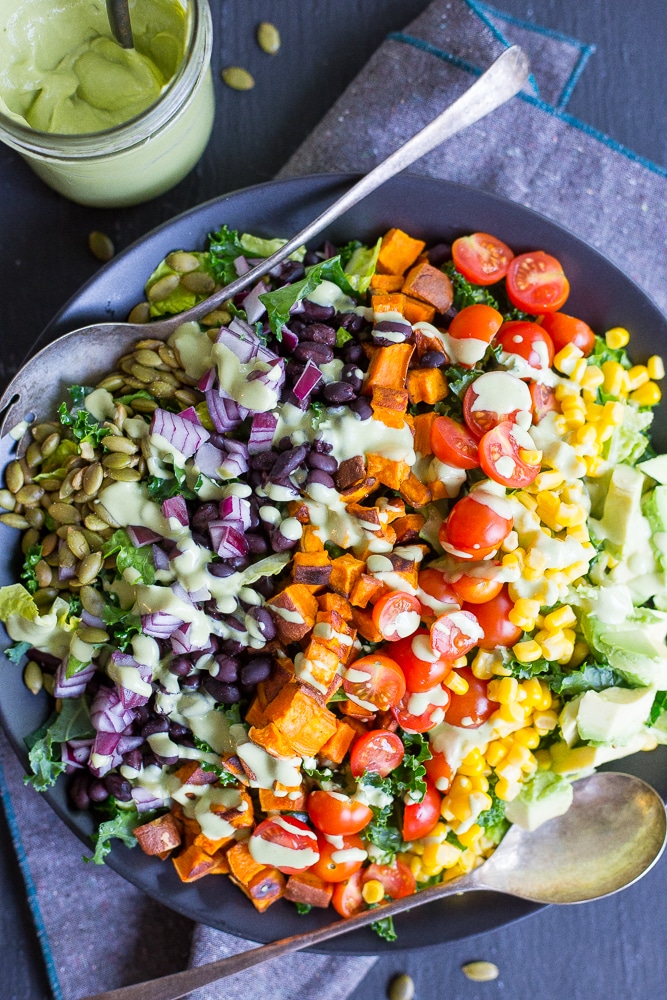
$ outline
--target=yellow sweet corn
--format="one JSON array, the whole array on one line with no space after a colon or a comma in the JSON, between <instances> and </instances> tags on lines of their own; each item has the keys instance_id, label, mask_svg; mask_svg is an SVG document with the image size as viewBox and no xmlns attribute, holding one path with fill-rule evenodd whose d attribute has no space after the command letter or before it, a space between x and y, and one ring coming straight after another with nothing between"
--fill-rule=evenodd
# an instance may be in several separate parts
<instances>
[{"instance_id":1,"label":"yellow sweet corn","mask_svg":"<svg viewBox=\"0 0 667 1000\"><path fill-rule=\"evenodd\" d=\"M508 749L501 740L494 740L488 744L485 755L487 763L493 768L497 766L507 755Z\"/></svg>"},{"instance_id":2,"label":"yellow sweet corn","mask_svg":"<svg viewBox=\"0 0 667 1000\"><path fill-rule=\"evenodd\" d=\"M653 355L648 360L646 366L650 379L659 380L665 377L665 369L662 357L658 355Z\"/></svg>"},{"instance_id":3,"label":"yellow sweet corn","mask_svg":"<svg viewBox=\"0 0 667 1000\"><path fill-rule=\"evenodd\" d=\"M532 662L542 657L542 651L540 645L533 640L525 640L514 645L512 649L514 655L519 662L527 663Z\"/></svg>"},{"instance_id":4,"label":"yellow sweet corn","mask_svg":"<svg viewBox=\"0 0 667 1000\"><path fill-rule=\"evenodd\" d=\"M627 372L627 383L629 391L631 392L639 388L649 381L649 374L645 365L634 365Z\"/></svg>"},{"instance_id":5,"label":"yellow sweet corn","mask_svg":"<svg viewBox=\"0 0 667 1000\"><path fill-rule=\"evenodd\" d=\"M520 598L514 605L508 614L509 620L518 627L526 631L532 631L535 626L537 616L539 613L540 606L539 602L533 599L525 598Z\"/></svg>"},{"instance_id":6,"label":"yellow sweet corn","mask_svg":"<svg viewBox=\"0 0 667 1000\"><path fill-rule=\"evenodd\" d=\"M500 800L508 802L511 801L519 795L522 787L520 781L513 781L501 776L495 786L495 793Z\"/></svg>"},{"instance_id":7,"label":"yellow sweet corn","mask_svg":"<svg viewBox=\"0 0 667 1000\"><path fill-rule=\"evenodd\" d=\"M468 829L468 830L458 834L458 839L465 848L474 849L478 842L483 831L481 827L477 824L472 824Z\"/></svg>"},{"instance_id":8,"label":"yellow sweet corn","mask_svg":"<svg viewBox=\"0 0 667 1000\"><path fill-rule=\"evenodd\" d=\"M488 685L487 692L489 699L504 704L509 704L516 701L517 697L519 684L517 679L513 677L502 677L504 678L491 680Z\"/></svg>"},{"instance_id":9,"label":"yellow sweet corn","mask_svg":"<svg viewBox=\"0 0 667 1000\"><path fill-rule=\"evenodd\" d=\"M627 329L620 327L615 327L605 332L605 341L607 346L613 350L617 350L626 346L630 339L630 335Z\"/></svg>"},{"instance_id":10,"label":"yellow sweet corn","mask_svg":"<svg viewBox=\"0 0 667 1000\"><path fill-rule=\"evenodd\" d=\"M583 353L576 345L569 343L564 346L554 357L554 366L557 370L566 375L571 374L572 368L577 361L583 357Z\"/></svg>"},{"instance_id":11,"label":"yellow sweet corn","mask_svg":"<svg viewBox=\"0 0 667 1000\"><path fill-rule=\"evenodd\" d=\"M452 671L445 679L443 682L445 686L455 694L460 695L465 694L468 690L469 686L468 683L464 677L454 671Z\"/></svg>"},{"instance_id":12,"label":"yellow sweet corn","mask_svg":"<svg viewBox=\"0 0 667 1000\"><path fill-rule=\"evenodd\" d=\"M382 882L376 879L369 879L362 887L361 893L365 902L370 905L379 903L384 899L385 891Z\"/></svg>"},{"instance_id":13,"label":"yellow sweet corn","mask_svg":"<svg viewBox=\"0 0 667 1000\"><path fill-rule=\"evenodd\" d=\"M619 397L627 393L627 374L625 370L618 361L604 361L601 366L604 376L604 380L603 387L605 392L612 396Z\"/></svg>"},{"instance_id":14,"label":"yellow sweet corn","mask_svg":"<svg viewBox=\"0 0 667 1000\"><path fill-rule=\"evenodd\" d=\"M555 630L567 627L576 624L577 619L572 607L568 604L563 604L546 615L543 621L544 627L549 630Z\"/></svg>"},{"instance_id":15,"label":"yellow sweet corn","mask_svg":"<svg viewBox=\"0 0 667 1000\"><path fill-rule=\"evenodd\" d=\"M629 396L630 400L640 406L655 406L660 401L662 393L658 385L654 382L649 381L632 391Z\"/></svg>"}]
</instances>

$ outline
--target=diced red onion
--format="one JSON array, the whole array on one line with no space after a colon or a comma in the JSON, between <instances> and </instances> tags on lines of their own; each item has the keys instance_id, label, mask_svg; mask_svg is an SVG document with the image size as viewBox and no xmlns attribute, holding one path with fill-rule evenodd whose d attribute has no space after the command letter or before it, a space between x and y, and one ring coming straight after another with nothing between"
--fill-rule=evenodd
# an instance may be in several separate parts
<instances>
[{"instance_id":1,"label":"diced red onion","mask_svg":"<svg viewBox=\"0 0 667 1000\"><path fill-rule=\"evenodd\" d=\"M247 446L249 455L257 454L261 452L271 450L273 438L278 422L278 418L270 411L262 413L255 413L252 418L251 427Z\"/></svg>"},{"instance_id":2,"label":"diced red onion","mask_svg":"<svg viewBox=\"0 0 667 1000\"><path fill-rule=\"evenodd\" d=\"M248 530L251 525L251 510L250 503L246 499L233 495L221 499L219 506L220 516L222 520L241 522L243 529Z\"/></svg>"},{"instance_id":3,"label":"diced red onion","mask_svg":"<svg viewBox=\"0 0 667 1000\"><path fill-rule=\"evenodd\" d=\"M72 567L63 565L59 565L58 570L58 580L61 582L65 582L72 579L76 577L77 575L76 567Z\"/></svg>"},{"instance_id":4,"label":"diced red onion","mask_svg":"<svg viewBox=\"0 0 667 1000\"><path fill-rule=\"evenodd\" d=\"M197 384L197 386L200 391L204 392L213 387L217 374L216 370L213 366L201 377Z\"/></svg>"},{"instance_id":5,"label":"diced red onion","mask_svg":"<svg viewBox=\"0 0 667 1000\"><path fill-rule=\"evenodd\" d=\"M220 520L210 521L208 527L214 551L223 559L230 559L245 556L249 550L248 543L243 532L231 527L226 521Z\"/></svg>"},{"instance_id":6,"label":"diced red onion","mask_svg":"<svg viewBox=\"0 0 667 1000\"><path fill-rule=\"evenodd\" d=\"M180 494L163 500L162 511L166 519L174 518L183 526L188 526L189 520L187 506L185 499ZM205 447L209 447L207 442L198 449L197 455ZM159 540L160 536L151 540L154 541Z\"/></svg>"},{"instance_id":7,"label":"diced red onion","mask_svg":"<svg viewBox=\"0 0 667 1000\"><path fill-rule=\"evenodd\" d=\"M142 746L145 741L142 736L129 736L123 735L120 739L117 748L118 752L123 755L129 751L137 749Z\"/></svg>"},{"instance_id":8,"label":"diced red onion","mask_svg":"<svg viewBox=\"0 0 667 1000\"><path fill-rule=\"evenodd\" d=\"M96 628L104 628L105 624L102 618L91 614L85 608L81 610L81 619L82 623L88 626Z\"/></svg>"},{"instance_id":9,"label":"diced red onion","mask_svg":"<svg viewBox=\"0 0 667 1000\"><path fill-rule=\"evenodd\" d=\"M190 623L184 623L176 629L175 629L170 638L170 641L173 652L177 655L187 654L191 652L193 648L190 638L191 627Z\"/></svg>"},{"instance_id":10,"label":"diced red onion","mask_svg":"<svg viewBox=\"0 0 667 1000\"><path fill-rule=\"evenodd\" d=\"M248 470L249 466L248 462L247 445L229 439L226 441L227 453L221 466L221 475L225 478L237 478L245 474Z\"/></svg>"},{"instance_id":11,"label":"diced red onion","mask_svg":"<svg viewBox=\"0 0 667 1000\"><path fill-rule=\"evenodd\" d=\"M309 359L302 373L294 386L293 392L299 401L305 402L322 379L323 375L319 368Z\"/></svg>"},{"instance_id":12,"label":"diced red onion","mask_svg":"<svg viewBox=\"0 0 667 1000\"><path fill-rule=\"evenodd\" d=\"M150 433L162 436L166 441L187 458L195 454L197 450L210 436L208 431L203 427L183 418L177 414L158 408L153 413L151 424Z\"/></svg>"},{"instance_id":13,"label":"diced red onion","mask_svg":"<svg viewBox=\"0 0 667 1000\"><path fill-rule=\"evenodd\" d=\"M144 634L149 635L155 638L168 639L177 627L183 624L182 619L163 611L158 611L142 616L142 630Z\"/></svg>"},{"instance_id":14,"label":"diced red onion","mask_svg":"<svg viewBox=\"0 0 667 1000\"><path fill-rule=\"evenodd\" d=\"M132 788L131 794L138 811L140 813L162 808L166 805L166 801L163 797L159 796L153 791L144 787L139 786Z\"/></svg>"},{"instance_id":15,"label":"diced red onion","mask_svg":"<svg viewBox=\"0 0 667 1000\"><path fill-rule=\"evenodd\" d=\"M287 326L283 325L282 328L282 343L284 348L291 352L298 345L299 341L297 335L290 330Z\"/></svg>"},{"instance_id":16,"label":"diced red onion","mask_svg":"<svg viewBox=\"0 0 667 1000\"><path fill-rule=\"evenodd\" d=\"M109 756L113 755L118 747L121 740L121 733L103 731L99 730L96 735L94 740L92 752L100 754L104 756Z\"/></svg>"},{"instance_id":17,"label":"diced red onion","mask_svg":"<svg viewBox=\"0 0 667 1000\"><path fill-rule=\"evenodd\" d=\"M84 768L88 762L94 741L93 737L85 739L75 739L69 740L61 744L60 750L61 754L61 760L67 765L66 769L66 773L70 773L74 770Z\"/></svg>"},{"instance_id":18,"label":"diced red onion","mask_svg":"<svg viewBox=\"0 0 667 1000\"><path fill-rule=\"evenodd\" d=\"M156 570L166 570L170 568L170 561L169 556L165 550L159 545L153 544L153 557L154 565Z\"/></svg>"},{"instance_id":19,"label":"diced red onion","mask_svg":"<svg viewBox=\"0 0 667 1000\"><path fill-rule=\"evenodd\" d=\"M134 720L134 711L124 706L117 688L102 686L95 696L91 705L91 722L96 731L108 733L113 732L120 734Z\"/></svg>"},{"instance_id":20,"label":"diced red onion","mask_svg":"<svg viewBox=\"0 0 667 1000\"><path fill-rule=\"evenodd\" d=\"M183 410L179 411L179 416L196 424L201 426L201 420L196 410L193 406L191 406Z\"/></svg>"},{"instance_id":21,"label":"diced red onion","mask_svg":"<svg viewBox=\"0 0 667 1000\"><path fill-rule=\"evenodd\" d=\"M220 467L224 461L225 455L222 450L214 445L209 441L200 447L197 452L195 458L195 462L201 473L211 479L220 479Z\"/></svg>"},{"instance_id":22,"label":"diced red onion","mask_svg":"<svg viewBox=\"0 0 667 1000\"><path fill-rule=\"evenodd\" d=\"M158 533L147 527L141 525L137 526L130 525L126 528L127 534L135 547L140 548L161 540L162 536Z\"/></svg>"},{"instance_id":23,"label":"diced red onion","mask_svg":"<svg viewBox=\"0 0 667 1000\"><path fill-rule=\"evenodd\" d=\"M152 679L152 669L146 664L138 663L132 655L118 651L113 651L111 658L113 664L119 667L128 667L137 670L140 678L146 683L150 683ZM121 683L117 682L117 689L122 706L127 709L131 709L139 707L147 703L150 696L143 695L136 692L130 688L125 687Z\"/></svg>"},{"instance_id":24,"label":"diced red onion","mask_svg":"<svg viewBox=\"0 0 667 1000\"><path fill-rule=\"evenodd\" d=\"M91 663L67 679L66 674L68 657L65 657L59 664L55 674L55 685L53 695L54 698L75 698L80 697L84 693L88 683L93 676L96 670L95 664Z\"/></svg>"},{"instance_id":25,"label":"diced red onion","mask_svg":"<svg viewBox=\"0 0 667 1000\"><path fill-rule=\"evenodd\" d=\"M188 592L188 596L193 603L202 603L210 599L211 596L210 591L207 587L203 586L197 590Z\"/></svg>"},{"instance_id":26,"label":"diced red onion","mask_svg":"<svg viewBox=\"0 0 667 1000\"><path fill-rule=\"evenodd\" d=\"M266 308L263 302L260 300L259 295L267 291L265 284L260 280L247 294L243 301L243 308L246 313L248 323L253 324L266 312Z\"/></svg>"},{"instance_id":27,"label":"diced red onion","mask_svg":"<svg viewBox=\"0 0 667 1000\"><path fill-rule=\"evenodd\" d=\"M239 277L244 274L252 268L245 256L241 255L233 260L233 264L236 271Z\"/></svg>"},{"instance_id":28,"label":"diced red onion","mask_svg":"<svg viewBox=\"0 0 667 1000\"><path fill-rule=\"evenodd\" d=\"M223 433L234 429L245 417L249 411L227 396L222 394L216 388L210 388L205 394L208 411L214 426L218 432Z\"/></svg>"},{"instance_id":29,"label":"diced red onion","mask_svg":"<svg viewBox=\"0 0 667 1000\"><path fill-rule=\"evenodd\" d=\"M251 361L258 355L261 345L252 328L238 317L234 318L228 327L222 327L215 341L222 344L235 354L240 362L246 364Z\"/></svg>"}]
</instances>

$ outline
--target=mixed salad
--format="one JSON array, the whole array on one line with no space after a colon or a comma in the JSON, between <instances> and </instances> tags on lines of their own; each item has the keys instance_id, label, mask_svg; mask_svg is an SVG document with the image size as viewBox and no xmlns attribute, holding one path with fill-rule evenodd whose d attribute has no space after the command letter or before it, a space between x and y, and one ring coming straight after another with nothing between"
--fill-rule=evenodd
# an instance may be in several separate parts
<instances>
[{"instance_id":1,"label":"mixed salad","mask_svg":"<svg viewBox=\"0 0 667 1000\"><path fill-rule=\"evenodd\" d=\"M467 872L492 852L512 822L531 829L568 809L574 780L598 764L667 742L667 457L654 454L648 434L664 370L659 356L632 365L625 328L598 333L565 311L569 284L557 259L542 250L516 255L498 238L479 232L433 246L393 228L375 243L299 251L258 283L197 323L185 323L165 342L151 338L150 317L181 312L271 253L281 243L220 228L203 251L175 250L156 268L132 317L147 320L146 337L96 386L74 386L54 419L29 428L6 472L2 520L23 531L21 581L0 590L0 616L13 643L6 651L35 694L44 687L55 700L52 716L27 739L34 788L47 789L63 776L73 807L98 816L93 861L102 862L114 837L174 866L183 882L226 873L261 912L282 897L303 910L331 905L345 917ZM390 938L394 931L379 909L376 930Z\"/></svg>"}]
</instances>

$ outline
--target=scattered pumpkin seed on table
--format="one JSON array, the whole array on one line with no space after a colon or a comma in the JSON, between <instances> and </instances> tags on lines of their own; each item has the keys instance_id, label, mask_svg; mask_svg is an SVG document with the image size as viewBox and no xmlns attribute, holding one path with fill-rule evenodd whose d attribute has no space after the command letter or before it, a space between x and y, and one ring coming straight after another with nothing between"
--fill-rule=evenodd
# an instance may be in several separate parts
<instances>
[{"instance_id":1,"label":"scattered pumpkin seed on table","mask_svg":"<svg viewBox=\"0 0 667 1000\"><path fill-rule=\"evenodd\" d=\"M468 979L478 982L483 982L495 980L499 975L499 968L493 963L486 961L473 961L462 966L461 970Z\"/></svg>"},{"instance_id":2,"label":"scattered pumpkin seed on table","mask_svg":"<svg viewBox=\"0 0 667 1000\"><path fill-rule=\"evenodd\" d=\"M392 979L389 985L388 996L390 1000L413 1000L415 993L415 988L413 979L407 974L400 974Z\"/></svg>"},{"instance_id":3,"label":"scattered pumpkin seed on table","mask_svg":"<svg viewBox=\"0 0 667 1000\"><path fill-rule=\"evenodd\" d=\"M281 44L280 34L275 25L269 22L262 22L258 25L257 32L257 40L260 48L267 54L274 55L279 51Z\"/></svg>"},{"instance_id":4,"label":"scattered pumpkin seed on table","mask_svg":"<svg viewBox=\"0 0 667 1000\"><path fill-rule=\"evenodd\" d=\"M240 91L246 91L251 89L255 86L255 81L251 73L242 67L236 66L230 66L223 69L221 75L224 83L232 89Z\"/></svg>"},{"instance_id":5,"label":"scattered pumpkin seed on table","mask_svg":"<svg viewBox=\"0 0 667 1000\"><path fill-rule=\"evenodd\" d=\"M95 258L103 262L109 261L115 255L115 248L113 243L109 236L99 231L91 231L88 237L88 247Z\"/></svg>"}]
</instances>

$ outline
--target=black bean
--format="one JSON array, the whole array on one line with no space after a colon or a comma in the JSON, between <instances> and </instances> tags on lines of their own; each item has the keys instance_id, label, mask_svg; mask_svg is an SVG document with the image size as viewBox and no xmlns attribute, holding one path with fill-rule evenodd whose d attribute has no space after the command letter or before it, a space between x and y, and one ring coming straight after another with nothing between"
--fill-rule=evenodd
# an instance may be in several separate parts
<instances>
[{"instance_id":1,"label":"black bean","mask_svg":"<svg viewBox=\"0 0 667 1000\"><path fill-rule=\"evenodd\" d=\"M309 472L307 480L308 484L318 484L330 488L335 488L335 484L333 478L328 473L318 469L313 469Z\"/></svg>"},{"instance_id":2,"label":"black bean","mask_svg":"<svg viewBox=\"0 0 667 1000\"><path fill-rule=\"evenodd\" d=\"M265 450L249 456L249 465L251 469L261 471L269 471L276 460L276 454L271 450ZM289 446L291 447L291 441Z\"/></svg>"},{"instance_id":3,"label":"black bean","mask_svg":"<svg viewBox=\"0 0 667 1000\"><path fill-rule=\"evenodd\" d=\"M251 487L256 488L263 485L265 481L265 474L257 470L252 470L247 473L245 477L247 482Z\"/></svg>"},{"instance_id":4,"label":"black bean","mask_svg":"<svg viewBox=\"0 0 667 1000\"><path fill-rule=\"evenodd\" d=\"M143 763L144 768L147 768L156 764L157 764L157 757L151 749L149 745L142 749L142 753Z\"/></svg>"},{"instance_id":5,"label":"black bean","mask_svg":"<svg viewBox=\"0 0 667 1000\"><path fill-rule=\"evenodd\" d=\"M131 784L119 774L111 773L105 776L104 781L105 786L109 794L113 796L117 801L124 802L130 801L132 797L131 792Z\"/></svg>"},{"instance_id":6,"label":"black bean","mask_svg":"<svg viewBox=\"0 0 667 1000\"><path fill-rule=\"evenodd\" d=\"M248 546L249 552L254 555L265 555L268 551L268 543L266 539L259 534L252 532L248 532L245 536Z\"/></svg>"},{"instance_id":7,"label":"black bean","mask_svg":"<svg viewBox=\"0 0 667 1000\"><path fill-rule=\"evenodd\" d=\"M88 790L88 794L91 801L98 803L104 801L109 797L109 793L103 781L95 778L91 783Z\"/></svg>"},{"instance_id":8,"label":"black bean","mask_svg":"<svg viewBox=\"0 0 667 1000\"><path fill-rule=\"evenodd\" d=\"M235 658L222 654L218 654L215 659L216 670L211 672L213 677L219 681L229 683L234 682L238 679L239 663Z\"/></svg>"},{"instance_id":9,"label":"black bean","mask_svg":"<svg viewBox=\"0 0 667 1000\"><path fill-rule=\"evenodd\" d=\"M266 608L255 606L250 609L249 614L257 623L260 631L267 642L275 638L276 632L276 628L270 613Z\"/></svg>"},{"instance_id":10,"label":"black bean","mask_svg":"<svg viewBox=\"0 0 667 1000\"><path fill-rule=\"evenodd\" d=\"M287 363L285 370L286 380L291 386L297 382L304 370L305 365L292 358Z\"/></svg>"},{"instance_id":11,"label":"black bean","mask_svg":"<svg viewBox=\"0 0 667 1000\"><path fill-rule=\"evenodd\" d=\"M325 322L331 319L335 314L335 309L331 306L324 306L306 299L302 299L302 304L303 310L298 316L303 320L309 323L318 322Z\"/></svg>"},{"instance_id":12,"label":"black bean","mask_svg":"<svg viewBox=\"0 0 667 1000\"><path fill-rule=\"evenodd\" d=\"M141 732L141 736L145 739L157 733L167 732L169 728L169 722L167 718L163 716L150 719L142 726Z\"/></svg>"},{"instance_id":13,"label":"black bean","mask_svg":"<svg viewBox=\"0 0 667 1000\"><path fill-rule=\"evenodd\" d=\"M296 540L288 538L282 534L278 528L269 529L269 536L271 547L274 552L287 552L294 548L298 541Z\"/></svg>"},{"instance_id":14,"label":"black bean","mask_svg":"<svg viewBox=\"0 0 667 1000\"><path fill-rule=\"evenodd\" d=\"M275 594L276 584L274 577L262 577L253 584L253 589L258 593L266 600L267 600Z\"/></svg>"},{"instance_id":15,"label":"black bean","mask_svg":"<svg viewBox=\"0 0 667 1000\"><path fill-rule=\"evenodd\" d=\"M79 772L74 778L69 788L69 797L76 809L83 810L87 810L90 806L90 798L89 793L90 777L88 773L84 772Z\"/></svg>"},{"instance_id":16,"label":"black bean","mask_svg":"<svg viewBox=\"0 0 667 1000\"><path fill-rule=\"evenodd\" d=\"M179 739L186 735L189 731L188 727L173 720L169 722L169 730L168 728L169 737L173 740Z\"/></svg>"},{"instance_id":17,"label":"black bean","mask_svg":"<svg viewBox=\"0 0 667 1000\"><path fill-rule=\"evenodd\" d=\"M327 402L336 405L341 405L350 401L355 398L356 394L354 387L348 381L339 381L325 384L322 394Z\"/></svg>"},{"instance_id":18,"label":"black bean","mask_svg":"<svg viewBox=\"0 0 667 1000\"><path fill-rule=\"evenodd\" d=\"M270 474L271 480L275 482L279 478L287 476L298 468L305 460L308 453L308 446L304 445L298 445L282 453L273 463Z\"/></svg>"},{"instance_id":19,"label":"black bean","mask_svg":"<svg viewBox=\"0 0 667 1000\"><path fill-rule=\"evenodd\" d=\"M305 275L305 268L303 264L298 261L286 260L280 266L280 271L276 284L288 284L302 279Z\"/></svg>"},{"instance_id":20,"label":"black bean","mask_svg":"<svg viewBox=\"0 0 667 1000\"><path fill-rule=\"evenodd\" d=\"M364 397L360 397L350 403L350 408L362 422L372 417L372 408L369 402Z\"/></svg>"},{"instance_id":21,"label":"black bean","mask_svg":"<svg viewBox=\"0 0 667 1000\"><path fill-rule=\"evenodd\" d=\"M332 327L322 323L314 323L307 326L308 334L308 340L333 347L336 345L336 330Z\"/></svg>"},{"instance_id":22,"label":"black bean","mask_svg":"<svg viewBox=\"0 0 667 1000\"><path fill-rule=\"evenodd\" d=\"M191 670L191 662L182 656L173 659L170 663L168 668L171 673L182 677L187 676Z\"/></svg>"},{"instance_id":23,"label":"black bean","mask_svg":"<svg viewBox=\"0 0 667 1000\"><path fill-rule=\"evenodd\" d=\"M164 767L171 766L179 762L179 758L178 754L169 755L165 755L155 754L155 758L156 762L160 767Z\"/></svg>"},{"instance_id":24,"label":"black bean","mask_svg":"<svg viewBox=\"0 0 667 1000\"><path fill-rule=\"evenodd\" d=\"M201 677L198 673L194 673L180 679L180 684L181 688L191 691L197 689L201 682Z\"/></svg>"},{"instance_id":25,"label":"black bean","mask_svg":"<svg viewBox=\"0 0 667 1000\"><path fill-rule=\"evenodd\" d=\"M134 723L140 727L151 717L151 712L148 705L142 705L134 710Z\"/></svg>"},{"instance_id":26,"label":"black bean","mask_svg":"<svg viewBox=\"0 0 667 1000\"><path fill-rule=\"evenodd\" d=\"M333 447L332 443L327 441L322 438L317 438L312 444L312 449L316 452L320 454L328 454L332 451Z\"/></svg>"},{"instance_id":27,"label":"black bean","mask_svg":"<svg viewBox=\"0 0 667 1000\"><path fill-rule=\"evenodd\" d=\"M290 450L293 446L292 440L289 435L286 435L281 438L276 447L279 452L284 452ZM275 460L275 455L272 459Z\"/></svg>"},{"instance_id":28,"label":"black bean","mask_svg":"<svg viewBox=\"0 0 667 1000\"><path fill-rule=\"evenodd\" d=\"M428 350L421 356L420 363L421 367L426 368L439 368L445 364L446 358L443 352L435 350Z\"/></svg>"},{"instance_id":29,"label":"black bean","mask_svg":"<svg viewBox=\"0 0 667 1000\"><path fill-rule=\"evenodd\" d=\"M233 559L228 560L229 565L234 572L239 572L246 568L249 564L248 558L244 557L238 557Z\"/></svg>"},{"instance_id":30,"label":"black bean","mask_svg":"<svg viewBox=\"0 0 667 1000\"><path fill-rule=\"evenodd\" d=\"M202 531L207 529L209 521L214 520L219 518L219 505L216 503L208 502L200 505L193 515L191 521L192 528Z\"/></svg>"},{"instance_id":31,"label":"black bean","mask_svg":"<svg viewBox=\"0 0 667 1000\"><path fill-rule=\"evenodd\" d=\"M357 393L361 390L363 383L363 374L356 364L351 363L344 365L341 374L342 381L349 383Z\"/></svg>"},{"instance_id":32,"label":"black bean","mask_svg":"<svg viewBox=\"0 0 667 1000\"><path fill-rule=\"evenodd\" d=\"M123 763L135 770L140 770L142 766L142 751L138 748L126 752L123 756Z\"/></svg>"},{"instance_id":33,"label":"black bean","mask_svg":"<svg viewBox=\"0 0 667 1000\"><path fill-rule=\"evenodd\" d=\"M335 457L329 454L322 454L312 450L307 459L307 464L314 469L319 469L327 473L332 474L336 472L338 468L338 462Z\"/></svg>"},{"instance_id":34,"label":"black bean","mask_svg":"<svg viewBox=\"0 0 667 1000\"><path fill-rule=\"evenodd\" d=\"M365 356L363 348L361 344L356 342L345 344L343 351L343 358L346 363L357 365Z\"/></svg>"},{"instance_id":35,"label":"black bean","mask_svg":"<svg viewBox=\"0 0 667 1000\"><path fill-rule=\"evenodd\" d=\"M430 264L435 267L440 267L446 262L451 259L451 246L446 243L439 243L430 248L427 252L427 256Z\"/></svg>"},{"instance_id":36,"label":"black bean","mask_svg":"<svg viewBox=\"0 0 667 1000\"><path fill-rule=\"evenodd\" d=\"M363 315L351 312L346 313L340 313L336 315L335 324L336 328L341 327L351 333L359 333L366 324L366 319Z\"/></svg>"},{"instance_id":37,"label":"black bean","mask_svg":"<svg viewBox=\"0 0 667 1000\"><path fill-rule=\"evenodd\" d=\"M310 341L303 341L294 349L294 357L305 364L310 361L317 365L327 364L333 360L334 352L332 348L325 344L317 343Z\"/></svg>"},{"instance_id":38,"label":"black bean","mask_svg":"<svg viewBox=\"0 0 667 1000\"><path fill-rule=\"evenodd\" d=\"M265 656L251 658L241 669L241 681L244 686L253 686L265 680L270 676L272 669L272 661L270 657Z\"/></svg>"},{"instance_id":39,"label":"black bean","mask_svg":"<svg viewBox=\"0 0 667 1000\"><path fill-rule=\"evenodd\" d=\"M240 688L235 684L225 683L209 678L204 681L204 687L215 700L217 702L224 704L231 704L240 701Z\"/></svg>"},{"instance_id":40,"label":"black bean","mask_svg":"<svg viewBox=\"0 0 667 1000\"><path fill-rule=\"evenodd\" d=\"M306 251L303 260L304 266L312 266L321 263L321 258L316 251Z\"/></svg>"}]
</instances>

